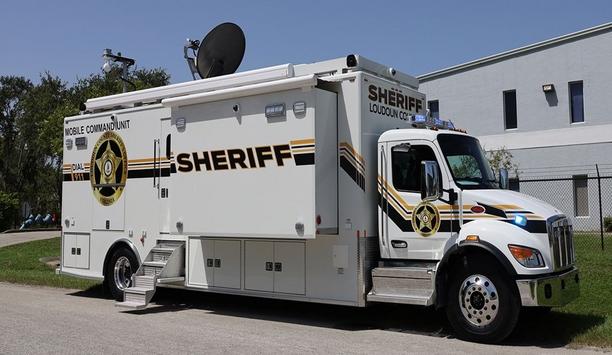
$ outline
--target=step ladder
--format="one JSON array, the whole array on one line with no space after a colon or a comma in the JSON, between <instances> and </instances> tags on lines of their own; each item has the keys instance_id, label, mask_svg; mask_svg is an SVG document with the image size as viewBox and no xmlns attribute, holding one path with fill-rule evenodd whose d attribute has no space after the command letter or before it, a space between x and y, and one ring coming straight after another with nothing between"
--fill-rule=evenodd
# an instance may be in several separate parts
<instances>
[{"instance_id":1,"label":"step ladder","mask_svg":"<svg viewBox=\"0 0 612 355\"><path fill-rule=\"evenodd\" d=\"M185 246L184 242L176 241L160 241L149 253L142 264L137 271L132 277L132 285L124 290L124 298L123 302L117 302L115 306L133 309L145 309L155 293L158 284L167 283L172 283L184 281L184 275Z\"/></svg>"},{"instance_id":2,"label":"step ladder","mask_svg":"<svg viewBox=\"0 0 612 355\"><path fill-rule=\"evenodd\" d=\"M435 300L435 287L436 263L423 263L407 266L380 266L372 270L372 288L367 297L367 301L399 303L426 306L432 305Z\"/></svg>"}]
</instances>

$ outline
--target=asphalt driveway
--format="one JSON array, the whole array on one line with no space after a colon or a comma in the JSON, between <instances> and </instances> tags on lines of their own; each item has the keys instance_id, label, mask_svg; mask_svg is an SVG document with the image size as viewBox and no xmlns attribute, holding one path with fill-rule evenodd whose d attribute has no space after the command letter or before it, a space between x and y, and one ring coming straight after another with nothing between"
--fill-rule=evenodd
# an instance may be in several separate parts
<instances>
[{"instance_id":1,"label":"asphalt driveway","mask_svg":"<svg viewBox=\"0 0 612 355\"><path fill-rule=\"evenodd\" d=\"M2 247L10 245L23 243L31 241L47 239L55 238L56 237L60 237L61 233L60 231L29 231L31 232L8 233L0 233L0 247Z\"/></svg>"}]
</instances>

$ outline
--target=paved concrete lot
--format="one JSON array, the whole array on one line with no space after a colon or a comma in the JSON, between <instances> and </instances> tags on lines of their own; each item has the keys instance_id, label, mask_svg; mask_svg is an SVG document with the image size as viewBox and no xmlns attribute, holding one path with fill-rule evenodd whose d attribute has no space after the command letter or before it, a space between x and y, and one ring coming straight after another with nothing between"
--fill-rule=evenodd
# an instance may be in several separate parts
<instances>
[{"instance_id":1,"label":"paved concrete lot","mask_svg":"<svg viewBox=\"0 0 612 355\"><path fill-rule=\"evenodd\" d=\"M502 346L483 345L465 342L446 336L439 319L432 322L426 318L438 317L435 312L411 308L376 307L365 309L206 294L176 290L163 290L154 300L156 304L147 310L126 312L115 307L112 300L102 298L101 290L80 291L24 286L0 283L0 354L32 353L86 353L90 354L131 353L301 353L484 353L509 354L518 352L531 354L586 353L590 351L559 348L554 344L513 344ZM410 315L410 320L402 322L400 328L392 319Z\"/></svg>"},{"instance_id":2,"label":"paved concrete lot","mask_svg":"<svg viewBox=\"0 0 612 355\"><path fill-rule=\"evenodd\" d=\"M46 239L57 237L61 235L61 231L30 231L32 232L9 233L0 233L0 247L8 246L9 245L18 244L30 241Z\"/></svg>"}]
</instances>

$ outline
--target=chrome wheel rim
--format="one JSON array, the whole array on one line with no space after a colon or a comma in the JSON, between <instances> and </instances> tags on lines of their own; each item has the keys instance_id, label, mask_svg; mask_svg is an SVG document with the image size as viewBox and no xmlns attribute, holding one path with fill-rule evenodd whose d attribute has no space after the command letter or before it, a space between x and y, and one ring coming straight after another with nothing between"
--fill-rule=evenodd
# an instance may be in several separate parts
<instances>
[{"instance_id":1,"label":"chrome wheel rim","mask_svg":"<svg viewBox=\"0 0 612 355\"><path fill-rule=\"evenodd\" d=\"M131 264L128 258L124 256L120 256L117 260L114 267L114 277L115 285L121 290L130 287L131 283L132 273L133 275Z\"/></svg>"},{"instance_id":2,"label":"chrome wheel rim","mask_svg":"<svg viewBox=\"0 0 612 355\"><path fill-rule=\"evenodd\" d=\"M499 310L499 295L495 286L492 281L483 275L476 274L468 277L463 281L459 291L459 302L461 311L464 318L467 322L477 327L483 327L492 323L495 319Z\"/></svg>"}]
</instances>

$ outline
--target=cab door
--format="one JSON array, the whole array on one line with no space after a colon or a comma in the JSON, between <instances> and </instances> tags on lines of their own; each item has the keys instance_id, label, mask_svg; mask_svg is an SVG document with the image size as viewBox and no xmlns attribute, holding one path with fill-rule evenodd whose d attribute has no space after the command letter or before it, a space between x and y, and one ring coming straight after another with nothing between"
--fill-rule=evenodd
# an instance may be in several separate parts
<instances>
[{"instance_id":1,"label":"cab door","mask_svg":"<svg viewBox=\"0 0 612 355\"><path fill-rule=\"evenodd\" d=\"M458 229L453 221L458 218L448 200L443 199L446 194L442 194L442 198L435 201L421 201L421 166L423 161L436 161L441 169L440 173L442 189L448 191L449 182L448 177L443 168L443 159L438 149L432 142L423 140L379 142L379 206L378 210L381 254L382 258L397 259L412 259L435 260L441 257L446 243L453 233L453 224Z\"/></svg>"}]
</instances>

